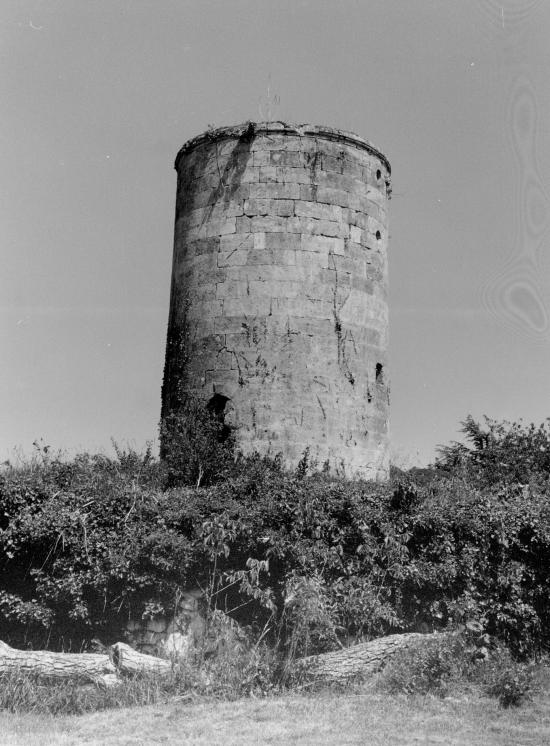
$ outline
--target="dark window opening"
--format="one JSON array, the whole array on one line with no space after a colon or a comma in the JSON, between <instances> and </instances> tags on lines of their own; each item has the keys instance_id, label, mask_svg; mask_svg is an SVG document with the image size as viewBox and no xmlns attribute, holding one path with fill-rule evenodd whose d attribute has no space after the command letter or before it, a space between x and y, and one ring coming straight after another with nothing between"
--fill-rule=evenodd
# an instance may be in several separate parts
<instances>
[{"instance_id":1,"label":"dark window opening","mask_svg":"<svg viewBox=\"0 0 550 746\"><path fill-rule=\"evenodd\" d=\"M229 398L221 394L215 393L207 403L207 410L218 420L222 427L221 428L219 436L221 442L226 441L231 432L231 427L225 423L225 410Z\"/></svg>"},{"instance_id":2,"label":"dark window opening","mask_svg":"<svg viewBox=\"0 0 550 746\"><path fill-rule=\"evenodd\" d=\"M376 239L379 240L381 239L381 232L378 230L377 229L375 236L376 234Z\"/></svg>"},{"instance_id":3,"label":"dark window opening","mask_svg":"<svg viewBox=\"0 0 550 746\"><path fill-rule=\"evenodd\" d=\"M376 172L376 179L379 180L380 180L381 176L381 171L379 168Z\"/></svg>"},{"instance_id":4,"label":"dark window opening","mask_svg":"<svg viewBox=\"0 0 550 746\"><path fill-rule=\"evenodd\" d=\"M376 364L376 368L375 379L377 384L384 384L383 366L380 362Z\"/></svg>"},{"instance_id":5,"label":"dark window opening","mask_svg":"<svg viewBox=\"0 0 550 746\"><path fill-rule=\"evenodd\" d=\"M207 409L214 414L219 417L223 418L224 411L229 398L217 393L210 399L207 404Z\"/></svg>"}]
</instances>

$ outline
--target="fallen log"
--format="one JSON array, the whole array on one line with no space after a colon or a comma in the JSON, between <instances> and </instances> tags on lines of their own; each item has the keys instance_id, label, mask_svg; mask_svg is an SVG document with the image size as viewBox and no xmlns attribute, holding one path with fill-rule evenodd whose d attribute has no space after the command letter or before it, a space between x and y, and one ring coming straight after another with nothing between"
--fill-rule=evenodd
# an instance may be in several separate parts
<instances>
[{"instance_id":1,"label":"fallen log","mask_svg":"<svg viewBox=\"0 0 550 746\"><path fill-rule=\"evenodd\" d=\"M118 676L147 672L162 676L169 675L173 669L171 661L140 653L124 643L119 642L109 647L109 654L91 654L57 653L46 651L27 651L17 650L0 641L0 674L19 672L41 678L95 683L105 686L117 685ZM329 653L306 657L295 660L289 673L293 679L297 679L306 684L341 683L376 673L393 657L404 650L423 645L430 641L439 640L448 635L444 633L423 634L419 633L406 633L387 636Z\"/></svg>"},{"instance_id":2,"label":"fallen log","mask_svg":"<svg viewBox=\"0 0 550 746\"><path fill-rule=\"evenodd\" d=\"M43 679L68 680L78 683L95 683L109 688L120 683L120 675L149 672L161 675L169 675L173 669L170 661L139 653L129 646L121 642L112 645L106 654L90 653L59 653L47 651L16 650L0 640L0 674L19 673Z\"/></svg>"},{"instance_id":3,"label":"fallen log","mask_svg":"<svg viewBox=\"0 0 550 746\"><path fill-rule=\"evenodd\" d=\"M112 682L112 676L116 672L108 654L66 653L59 653L47 651L19 650L12 648L0 640L0 674L19 672L28 675L51 679L81 681L102 683L105 676L111 676L105 682Z\"/></svg>"},{"instance_id":4,"label":"fallen log","mask_svg":"<svg viewBox=\"0 0 550 746\"><path fill-rule=\"evenodd\" d=\"M160 675L166 675L171 673L173 667L171 661L159 658L151 655L140 653L125 643L119 642L111 646L109 655L113 665L119 673L126 674L132 674L148 672Z\"/></svg>"},{"instance_id":5,"label":"fallen log","mask_svg":"<svg viewBox=\"0 0 550 746\"><path fill-rule=\"evenodd\" d=\"M305 657L295 660L290 672L291 678L297 678L305 683L343 683L359 677L369 676L381 670L388 661L400 652L415 647L419 647L430 641L442 639L447 634L443 633L424 634L420 633L404 633L383 637L328 653Z\"/></svg>"}]
</instances>

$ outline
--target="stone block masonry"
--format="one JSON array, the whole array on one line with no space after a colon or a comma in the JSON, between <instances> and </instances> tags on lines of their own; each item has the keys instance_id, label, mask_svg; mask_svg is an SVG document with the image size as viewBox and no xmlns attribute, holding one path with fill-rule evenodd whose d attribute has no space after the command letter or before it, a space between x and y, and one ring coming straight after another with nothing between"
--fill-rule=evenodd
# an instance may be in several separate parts
<instances>
[{"instance_id":1,"label":"stone block masonry","mask_svg":"<svg viewBox=\"0 0 550 746\"><path fill-rule=\"evenodd\" d=\"M388 328L387 205L390 194L390 166L384 155L368 142L348 132L310 125L295 126L270 122L211 130L186 143L178 154L175 166L178 174L172 286L162 401L162 417L177 409L189 395L225 403L224 420L234 430L239 447L244 453L281 454L287 466L294 467L307 447L320 468L327 462L335 474L383 481L389 477L389 383L387 363Z\"/></svg>"}]
</instances>

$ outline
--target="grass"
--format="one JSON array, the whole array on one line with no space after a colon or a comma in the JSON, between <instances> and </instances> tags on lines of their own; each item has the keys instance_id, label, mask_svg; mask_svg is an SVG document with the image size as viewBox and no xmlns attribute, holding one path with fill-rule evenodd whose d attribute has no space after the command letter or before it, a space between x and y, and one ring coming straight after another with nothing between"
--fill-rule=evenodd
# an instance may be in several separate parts
<instances>
[{"instance_id":1,"label":"grass","mask_svg":"<svg viewBox=\"0 0 550 746\"><path fill-rule=\"evenodd\" d=\"M292 692L276 695L270 687L243 688L247 657L227 653L199 666L184 667L170 680L148 675L127 678L121 686L106 690L91 686L76 688L68 682L45 685L15 673L0 680L0 746L40 746L78 744L159 744L288 744L396 746L403 744L447 744L451 746L544 746L550 743L550 668L547 660L525 664L514 662L504 649L484 663L474 664L459 638L443 639L403 654L364 684L355 683L347 689ZM501 695L517 680L521 684L519 697L503 702ZM520 678L529 671L529 686L524 687ZM257 660L255 673L264 671ZM245 696L251 690L256 696Z\"/></svg>"},{"instance_id":2,"label":"grass","mask_svg":"<svg viewBox=\"0 0 550 746\"><path fill-rule=\"evenodd\" d=\"M76 716L54 718L50 716L0 714L0 738L3 746L41 746L78 744L122 746L128 744L183 744L188 745L297 744L323 746L346 744L367 744L371 746L395 746L415 744L444 744L450 746L545 746L550 742L550 692L539 693L521 708L502 709L494 699L470 695L443 699L427 696L391 696L369 691L350 694L289 695L259 699L246 698L232 702L204 701L193 703L176 703L105 711Z\"/></svg>"}]
</instances>

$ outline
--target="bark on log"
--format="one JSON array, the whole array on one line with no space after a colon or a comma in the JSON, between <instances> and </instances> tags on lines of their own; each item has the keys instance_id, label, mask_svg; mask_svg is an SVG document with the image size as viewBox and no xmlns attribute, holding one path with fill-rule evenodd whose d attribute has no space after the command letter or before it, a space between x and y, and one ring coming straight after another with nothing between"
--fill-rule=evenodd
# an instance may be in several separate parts
<instances>
[{"instance_id":1,"label":"bark on log","mask_svg":"<svg viewBox=\"0 0 550 746\"><path fill-rule=\"evenodd\" d=\"M140 653L124 643L119 642L110 647L109 654L76 654L17 650L0 641L0 674L18 671L43 678L93 682L111 686L115 683L114 675L147 672L168 676L172 670L172 662ZM447 635L440 633L427 634L407 633L388 636L326 654L306 657L295 661L291 673L306 683L320 683L345 682L359 676L367 676L377 672L396 654L409 648L422 645L431 640L441 639Z\"/></svg>"},{"instance_id":2,"label":"bark on log","mask_svg":"<svg viewBox=\"0 0 550 746\"><path fill-rule=\"evenodd\" d=\"M107 687L116 685L119 674L134 674L140 672L149 672L167 676L173 669L170 661L139 653L126 644L120 642L110 647L109 654L83 654L58 653L47 651L27 651L14 649L0 640L0 674L13 673L21 673L44 679L69 680L77 682L92 682Z\"/></svg>"},{"instance_id":3,"label":"bark on log","mask_svg":"<svg viewBox=\"0 0 550 746\"><path fill-rule=\"evenodd\" d=\"M113 664L117 671L124 674L132 674L144 672L149 672L164 675L171 673L172 669L172 663L168 660L145 654L140 653L121 641L111 646L110 651L110 657Z\"/></svg>"},{"instance_id":4,"label":"bark on log","mask_svg":"<svg viewBox=\"0 0 550 746\"><path fill-rule=\"evenodd\" d=\"M329 653L297 659L294 663L292 674L309 683L343 683L357 677L371 675L379 671L396 654L412 647L418 647L431 640L442 639L446 633L423 634L419 633L406 633L387 636Z\"/></svg>"},{"instance_id":5,"label":"bark on log","mask_svg":"<svg viewBox=\"0 0 550 746\"><path fill-rule=\"evenodd\" d=\"M115 669L107 654L92 654L58 653L46 651L17 650L0 641L0 674L16 672L51 679L62 679L78 681L92 681L101 683L104 676L115 674Z\"/></svg>"}]
</instances>

